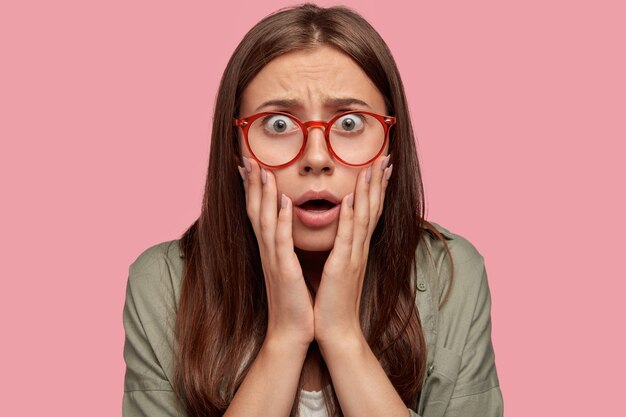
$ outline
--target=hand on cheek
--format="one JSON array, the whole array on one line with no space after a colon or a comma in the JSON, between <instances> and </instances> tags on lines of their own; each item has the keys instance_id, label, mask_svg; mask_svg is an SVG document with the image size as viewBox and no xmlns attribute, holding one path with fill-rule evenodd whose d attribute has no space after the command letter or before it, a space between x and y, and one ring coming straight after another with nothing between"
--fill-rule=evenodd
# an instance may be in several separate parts
<instances>
[{"instance_id":1,"label":"hand on cheek","mask_svg":"<svg viewBox=\"0 0 626 417\"><path fill-rule=\"evenodd\" d=\"M238 167L243 181L246 200L246 209L258 243L265 283L268 306L268 324L266 340L274 340L293 346L306 349L314 337L313 312L313 301L305 282L299 261L294 251L292 231L293 202L283 194L279 200L274 173L261 168L255 161L244 157L244 167Z\"/></svg>"},{"instance_id":2,"label":"hand on cheek","mask_svg":"<svg viewBox=\"0 0 626 417\"><path fill-rule=\"evenodd\" d=\"M393 166L388 166L389 157L381 157L358 175L355 192L344 197L341 203L338 229L333 248L325 264L319 288L316 295L314 307L315 340L321 345L348 338L363 338L359 318L359 308L371 237L382 212L384 197Z\"/></svg>"}]
</instances>

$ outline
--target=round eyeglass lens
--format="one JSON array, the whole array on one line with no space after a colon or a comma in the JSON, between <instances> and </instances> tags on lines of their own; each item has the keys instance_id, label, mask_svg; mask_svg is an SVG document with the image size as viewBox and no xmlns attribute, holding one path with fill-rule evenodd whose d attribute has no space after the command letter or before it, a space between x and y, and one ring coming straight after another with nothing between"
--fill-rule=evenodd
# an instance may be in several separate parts
<instances>
[{"instance_id":1,"label":"round eyeglass lens","mask_svg":"<svg viewBox=\"0 0 626 417\"><path fill-rule=\"evenodd\" d=\"M302 146L304 138L303 132L297 122L288 116L275 114L272 114L260 117L253 121L248 130L248 141L252 152L259 160L268 165L279 165L284 164L292 160L299 152Z\"/></svg>"},{"instance_id":2,"label":"round eyeglass lens","mask_svg":"<svg viewBox=\"0 0 626 417\"><path fill-rule=\"evenodd\" d=\"M341 116L337 119L330 128L329 140L332 148L336 155L344 161L354 165L365 163L374 157L383 147L385 140L385 129L383 124L377 119L371 115L360 113L352 113Z\"/></svg>"}]
</instances>

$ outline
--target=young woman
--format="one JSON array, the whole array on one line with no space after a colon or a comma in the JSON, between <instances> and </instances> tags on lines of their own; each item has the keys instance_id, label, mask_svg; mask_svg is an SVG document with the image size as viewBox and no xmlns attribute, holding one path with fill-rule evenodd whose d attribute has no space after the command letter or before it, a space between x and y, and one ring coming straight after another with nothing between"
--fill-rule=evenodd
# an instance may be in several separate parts
<instances>
[{"instance_id":1,"label":"young woman","mask_svg":"<svg viewBox=\"0 0 626 417\"><path fill-rule=\"evenodd\" d=\"M145 250L130 267L124 314L126 371L123 416L467 416L501 416L503 408L491 340L490 297L483 257L468 240L424 219L423 192L412 127L400 76L389 49L374 29L359 15L345 7L323 8L308 4L271 14L252 28L236 49L224 72L216 102L207 180L201 214L180 239L160 243Z\"/></svg>"}]
</instances>

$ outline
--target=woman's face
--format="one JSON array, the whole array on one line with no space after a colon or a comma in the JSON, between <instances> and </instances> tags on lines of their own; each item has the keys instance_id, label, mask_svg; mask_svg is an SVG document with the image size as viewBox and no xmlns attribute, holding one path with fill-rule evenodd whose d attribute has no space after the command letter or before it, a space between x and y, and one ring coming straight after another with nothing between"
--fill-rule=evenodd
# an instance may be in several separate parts
<instances>
[{"instance_id":1,"label":"woman's face","mask_svg":"<svg viewBox=\"0 0 626 417\"><path fill-rule=\"evenodd\" d=\"M264 111L279 111L292 114L304 122L311 120L329 121L334 115L351 110L363 110L385 115L386 110L383 96L361 68L347 55L329 46L321 46L314 49L290 52L272 60L258 73L243 92L239 117L246 117ZM358 174L372 164L356 167L345 165L333 158L326 145L323 129L310 127L307 143L303 153L292 165L277 169L268 169L274 174L278 191L276 204L280 207L280 196L282 192L294 202L293 226L292 230L294 247L307 251L327 251L333 247L338 225L339 217L335 216L333 221L323 226L307 224L297 216L295 204L306 191L328 191L341 201L344 197L354 191ZM367 104L331 105L330 101L337 98L358 100ZM239 144L242 155L252 159L244 141L243 135L239 129ZM298 105L261 105L270 100L291 100ZM386 148L381 156L387 154Z\"/></svg>"}]
</instances>

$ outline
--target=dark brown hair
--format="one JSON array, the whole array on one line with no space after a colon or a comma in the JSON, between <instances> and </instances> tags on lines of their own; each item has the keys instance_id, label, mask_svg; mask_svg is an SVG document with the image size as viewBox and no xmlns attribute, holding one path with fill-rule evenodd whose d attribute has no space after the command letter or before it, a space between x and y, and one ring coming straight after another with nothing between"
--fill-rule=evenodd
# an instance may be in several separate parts
<instances>
[{"instance_id":1,"label":"dark brown hair","mask_svg":"<svg viewBox=\"0 0 626 417\"><path fill-rule=\"evenodd\" d=\"M179 240L186 262L176 320L175 391L188 417L223 415L260 349L267 330L268 311L263 274L257 241L246 211L244 188L236 166L242 165L233 118L238 115L242 92L258 72L271 60L287 52L327 45L337 48L351 57L365 72L385 97L388 115L397 116L397 124L392 131L390 144L394 173L388 186L384 209L372 237L360 309L362 330L371 348L399 394L407 406L416 409L422 387L427 355L426 346L415 300L415 289L409 278L415 265L417 247L424 240L423 231L429 230L445 244L445 240L434 227L424 220L424 195L412 126L402 83L392 55L384 41L370 24L354 11L344 7L321 8L309 3L280 10L263 19L248 32L235 50L226 67L218 91L213 122L209 163L201 214ZM323 390L329 416L343 416L328 371L322 360L322 383L331 385ZM300 390L304 382L302 376L290 416L297 416Z\"/></svg>"}]
</instances>

